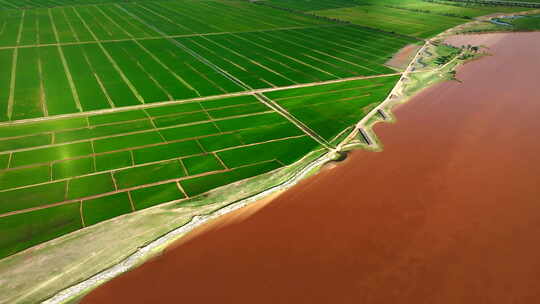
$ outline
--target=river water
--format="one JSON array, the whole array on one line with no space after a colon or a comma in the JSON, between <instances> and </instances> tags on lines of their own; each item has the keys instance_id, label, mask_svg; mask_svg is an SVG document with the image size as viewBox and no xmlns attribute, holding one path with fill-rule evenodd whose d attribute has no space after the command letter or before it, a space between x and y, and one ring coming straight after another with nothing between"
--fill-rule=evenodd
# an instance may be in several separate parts
<instances>
[{"instance_id":1,"label":"river water","mask_svg":"<svg viewBox=\"0 0 540 304\"><path fill-rule=\"evenodd\" d=\"M252 211L249 216L242 216L242 211L224 217L168 250L161 256L113 280L89 294L81 303L326 303L381 303L449 303L540 303L540 33L522 33L456 37L450 41L457 44L483 44L493 54L465 65L458 72L459 81L445 82L426 90L396 110L397 124L378 124L375 129L384 144L383 152L355 151L343 164L318 174Z\"/></svg>"}]
</instances>

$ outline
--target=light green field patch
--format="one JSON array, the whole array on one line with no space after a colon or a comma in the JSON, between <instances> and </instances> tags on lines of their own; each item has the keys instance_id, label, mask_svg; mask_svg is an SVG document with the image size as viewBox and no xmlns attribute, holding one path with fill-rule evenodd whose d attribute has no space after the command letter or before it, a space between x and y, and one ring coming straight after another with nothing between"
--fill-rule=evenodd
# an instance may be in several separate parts
<instances>
[{"instance_id":1,"label":"light green field patch","mask_svg":"<svg viewBox=\"0 0 540 304\"><path fill-rule=\"evenodd\" d=\"M50 134L36 134L38 135L33 135L19 138L0 140L0 152L8 151L12 150L35 147L47 145L52 143Z\"/></svg>"},{"instance_id":2,"label":"light green field patch","mask_svg":"<svg viewBox=\"0 0 540 304\"><path fill-rule=\"evenodd\" d=\"M58 131L68 129L87 127L87 123L86 118L78 118L70 118L54 120L38 122L31 123L17 124L0 127L0 138L19 136L30 135L43 132Z\"/></svg>"},{"instance_id":3,"label":"light green field patch","mask_svg":"<svg viewBox=\"0 0 540 304\"><path fill-rule=\"evenodd\" d=\"M91 173L95 171L94 165L94 161L93 157L84 158L68 160L52 164L52 174L54 180L83 175Z\"/></svg>"},{"instance_id":4,"label":"light green field patch","mask_svg":"<svg viewBox=\"0 0 540 304\"><path fill-rule=\"evenodd\" d=\"M83 156L92 154L91 142L82 142L80 143L76 143L38 149L13 153L11 164L10 164L12 168L22 166L48 162Z\"/></svg>"},{"instance_id":5,"label":"light green field patch","mask_svg":"<svg viewBox=\"0 0 540 304\"><path fill-rule=\"evenodd\" d=\"M209 154L205 155L202 155L190 157L183 159L182 160L188 172L188 175L194 175L214 171L225 169L225 168L213 154Z\"/></svg>"},{"instance_id":6,"label":"light green field patch","mask_svg":"<svg viewBox=\"0 0 540 304\"><path fill-rule=\"evenodd\" d=\"M186 197L179 189L176 183L174 181L173 183L163 184L146 188L139 189L131 191L131 195L136 210L140 210L146 208L162 203L176 200L181 199Z\"/></svg>"}]
</instances>

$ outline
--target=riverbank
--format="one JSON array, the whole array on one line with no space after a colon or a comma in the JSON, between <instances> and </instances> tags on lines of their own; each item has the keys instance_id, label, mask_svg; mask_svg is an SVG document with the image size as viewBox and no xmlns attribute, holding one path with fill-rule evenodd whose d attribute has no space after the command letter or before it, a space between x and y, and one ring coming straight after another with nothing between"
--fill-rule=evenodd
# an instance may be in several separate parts
<instances>
[{"instance_id":1,"label":"riverbank","mask_svg":"<svg viewBox=\"0 0 540 304\"><path fill-rule=\"evenodd\" d=\"M217 201L222 202L204 216L202 221L196 220L196 225L192 225L193 219L175 230L137 250L133 255L128 256L111 267L55 295L46 303L59 303L76 301L87 292L110 279L135 267L162 251L168 243L180 238L186 233L199 225L215 218L213 215L217 214L222 215L236 208L229 209L228 202L231 198L226 196L221 198L219 194L208 198ZM386 100L373 110L360 121L356 128L349 129L349 135L345 132L333 141L342 142L338 146L338 150L346 151L360 147L367 149L378 149L379 147L375 141L370 146L358 141L358 128L372 127L364 124L372 117L377 116L378 110L382 106L387 107L394 102L399 101L403 102L402 90L405 84L404 80L412 73L420 73L422 68L426 68L425 64L419 63L418 59L427 55L426 62L432 62L437 52L437 47L430 42L424 45L415 55L414 59L407 68L400 82L388 96ZM415 82L418 90L422 88L422 82L426 86L438 81L447 79L446 74L462 61L454 61L455 65L447 65L437 68L431 66L425 70L429 75L428 80L424 79ZM255 180L264 180L263 184L255 182L242 185L242 189L247 188L252 192L276 183L280 175L273 173L271 179L268 174L255 178ZM336 157L335 152L330 152L307 166L313 166L309 173L314 173L318 167ZM316 158L307 158L306 160L287 169L288 176L300 168ZM286 188L279 184L263 192L265 194L273 193L273 191L281 191ZM287 188L302 179L294 177L287 182ZM232 188L226 187L220 191L229 194ZM233 205L245 206L244 201L239 201ZM254 202L251 196L245 201L249 203ZM242 197L242 193L236 193L235 197ZM248 196L249 191L244 191L244 196ZM300 172L301 176L305 177L304 173ZM432 50L424 53L428 49ZM262 197L257 194L257 198ZM228 206L222 210L223 206ZM196 202L193 206L197 206Z\"/></svg>"},{"instance_id":2,"label":"riverbank","mask_svg":"<svg viewBox=\"0 0 540 304\"><path fill-rule=\"evenodd\" d=\"M463 66L455 76L462 81L443 82L423 91L411 99L408 106L395 109L396 124L377 124L374 129L385 144L385 149L378 153L354 151L343 164L304 181L247 219L197 236L150 262L113 280L84 299L83 303L103 303L122 300L133 303L156 302L173 302L180 294L183 301L202 303L233 300L237 303L283 303L298 302L321 303L483 303L537 302L540 298L540 269L537 264L540 211L537 203L540 166L540 147L536 140L540 94L536 81L539 72L540 33L490 34L481 40L493 55ZM478 43L476 35L449 40L457 45Z\"/></svg>"}]
</instances>

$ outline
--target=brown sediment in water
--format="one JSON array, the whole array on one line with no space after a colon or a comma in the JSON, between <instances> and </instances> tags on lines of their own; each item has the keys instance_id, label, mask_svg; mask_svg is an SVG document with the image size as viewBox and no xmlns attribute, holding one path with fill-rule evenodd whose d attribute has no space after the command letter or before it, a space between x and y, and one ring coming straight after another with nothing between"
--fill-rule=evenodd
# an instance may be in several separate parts
<instances>
[{"instance_id":1,"label":"brown sediment in water","mask_svg":"<svg viewBox=\"0 0 540 304\"><path fill-rule=\"evenodd\" d=\"M410 44L401 49L398 53L393 56L386 64L389 66L394 67L400 69L405 69L416 53L422 46L423 45L414 44Z\"/></svg>"},{"instance_id":2,"label":"brown sediment in water","mask_svg":"<svg viewBox=\"0 0 540 304\"><path fill-rule=\"evenodd\" d=\"M426 90L396 111L397 124L377 124L376 131L385 146L382 152L355 151L342 165L310 178L282 194L252 216L197 235L146 264L113 280L88 295L83 303L377 303L449 303L540 303L540 94L540 33L519 34L495 34L453 39L477 45L479 37L494 55L467 64L458 73L459 82L445 82Z\"/></svg>"}]
</instances>

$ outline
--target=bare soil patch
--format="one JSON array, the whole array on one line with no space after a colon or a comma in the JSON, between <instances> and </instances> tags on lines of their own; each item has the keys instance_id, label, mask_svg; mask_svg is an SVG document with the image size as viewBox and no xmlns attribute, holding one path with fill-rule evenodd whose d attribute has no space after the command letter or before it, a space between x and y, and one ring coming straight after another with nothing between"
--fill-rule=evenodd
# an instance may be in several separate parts
<instances>
[{"instance_id":1,"label":"bare soil patch","mask_svg":"<svg viewBox=\"0 0 540 304\"><path fill-rule=\"evenodd\" d=\"M398 69L403 70L407 67L410 62L414 57L416 53L422 46L423 45L411 44L409 45L408 45L403 48L390 59L386 64L387 65Z\"/></svg>"}]
</instances>

